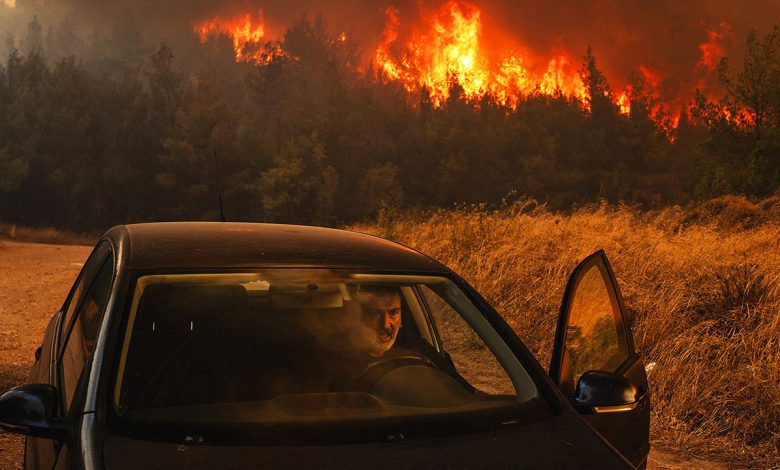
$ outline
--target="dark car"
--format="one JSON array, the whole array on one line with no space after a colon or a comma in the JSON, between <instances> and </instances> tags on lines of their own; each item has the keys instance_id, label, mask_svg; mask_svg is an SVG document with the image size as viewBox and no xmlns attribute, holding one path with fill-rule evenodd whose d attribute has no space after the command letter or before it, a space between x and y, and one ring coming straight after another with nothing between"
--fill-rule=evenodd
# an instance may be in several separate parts
<instances>
[{"instance_id":1,"label":"dark car","mask_svg":"<svg viewBox=\"0 0 780 470\"><path fill-rule=\"evenodd\" d=\"M465 281L442 264L407 247L369 235L315 227L230 223L158 223L113 227L94 248L62 308L51 320L36 356L30 383L0 396L0 426L26 435L25 468L145 468L343 467L424 468L472 467L626 468L645 466L649 447L649 394L643 360L636 351L614 275L602 251L585 259L570 276L561 308L551 366L546 372L497 313Z\"/></svg>"}]
</instances>

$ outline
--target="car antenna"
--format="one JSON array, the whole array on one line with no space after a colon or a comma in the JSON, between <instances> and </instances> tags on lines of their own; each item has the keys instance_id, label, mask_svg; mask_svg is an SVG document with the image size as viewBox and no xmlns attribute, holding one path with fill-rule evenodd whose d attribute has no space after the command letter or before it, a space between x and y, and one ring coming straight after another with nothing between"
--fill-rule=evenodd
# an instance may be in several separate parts
<instances>
[{"instance_id":1,"label":"car antenna","mask_svg":"<svg viewBox=\"0 0 780 470\"><path fill-rule=\"evenodd\" d=\"M219 208L220 214L220 222L226 222L226 219L224 213L221 188L220 172L219 161L216 149L215 148L214 154L216 173L217 186L218 192Z\"/></svg>"}]
</instances>

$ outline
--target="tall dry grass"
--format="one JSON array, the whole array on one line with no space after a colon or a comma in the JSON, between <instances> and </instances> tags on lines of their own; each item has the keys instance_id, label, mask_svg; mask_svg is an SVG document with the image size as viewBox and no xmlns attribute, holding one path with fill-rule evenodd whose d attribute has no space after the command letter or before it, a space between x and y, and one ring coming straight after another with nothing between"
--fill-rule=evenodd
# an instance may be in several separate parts
<instances>
[{"instance_id":1,"label":"tall dry grass","mask_svg":"<svg viewBox=\"0 0 780 470\"><path fill-rule=\"evenodd\" d=\"M647 364L656 363L649 375L653 403L652 438L654 446L761 467L780 467L780 216L780 199L754 203L738 197L725 197L686 210L675 207L647 214L630 207L593 206L565 215L555 214L529 200L521 201L497 212L478 207L422 214L381 214L376 224L351 227L402 242L436 258L454 269L486 296L544 365L549 363L557 312L568 275L580 260L603 247L612 263L633 323L635 341Z\"/></svg>"}]
</instances>

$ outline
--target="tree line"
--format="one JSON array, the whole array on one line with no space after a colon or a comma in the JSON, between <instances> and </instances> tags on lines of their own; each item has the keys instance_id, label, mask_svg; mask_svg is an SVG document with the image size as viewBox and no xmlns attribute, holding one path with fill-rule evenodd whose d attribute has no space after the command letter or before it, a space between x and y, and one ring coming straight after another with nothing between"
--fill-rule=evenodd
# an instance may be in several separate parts
<instances>
[{"instance_id":1,"label":"tree line","mask_svg":"<svg viewBox=\"0 0 780 470\"><path fill-rule=\"evenodd\" d=\"M464 99L453 81L449 100L435 108L424 89L414 95L360 67L359 52L331 33L322 19L303 19L291 26L276 46L286 52L262 67L236 62L227 37L179 48L163 44L149 51L138 36L123 34L120 54L104 54L99 60L67 53L67 42L79 39L65 30L44 35L35 19L21 42L7 41L7 56L0 66L0 219L28 225L50 225L77 230L100 230L118 223L166 220L219 220L218 189L222 190L226 219L333 225L373 218L381 208L432 208L475 203L499 205L511 194L528 195L559 209L600 199L636 203L649 207L700 200L731 192L763 197L780 189L780 29L747 37L744 63L735 65L723 60L719 73L727 95L714 102L699 94L674 126L646 82L634 77L628 115L621 113L593 52L585 52L580 73L589 95L586 103L561 95L525 95L513 110L486 98L476 101Z\"/></svg>"}]
</instances>

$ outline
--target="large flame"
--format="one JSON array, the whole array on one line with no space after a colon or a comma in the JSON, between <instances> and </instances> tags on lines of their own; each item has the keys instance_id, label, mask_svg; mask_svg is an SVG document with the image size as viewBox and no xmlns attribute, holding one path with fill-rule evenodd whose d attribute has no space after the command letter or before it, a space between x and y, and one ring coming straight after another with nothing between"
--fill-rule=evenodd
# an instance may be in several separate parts
<instances>
[{"instance_id":1,"label":"large flame","mask_svg":"<svg viewBox=\"0 0 780 470\"><path fill-rule=\"evenodd\" d=\"M248 13L236 15L228 18L216 17L203 21L195 25L194 30L203 44L212 36L226 36L232 38L236 61L253 63L258 65L268 63L281 52L273 44L266 44L264 40L265 32L262 9L254 15Z\"/></svg>"},{"instance_id":2,"label":"large flame","mask_svg":"<svg viewBox=\"0 0 780 470\"><path fill-rule=\"evenodd\" d=\"M547 69L539 84L539 89L542 94L551 95L559 93L576 98L584 102L587 96L587 92L583 83L579 76L576 66L572 65L567 55L558 55L549 61Z\"/></svg>"},{"instance_id":3,"label":"large flame","mask_svg":"<svg viewBox=\"0 0 780 470\"><path fill-rule=\"evenodd\" d=\"M483 12L468 0L444 0L443 4L421 18L401 18L399 8L387 7L385 25L372 54L373 70L381 80L400 83L409 93L426 90L433 106L441 106L454 91L462 98L475 103L485 98L514 109L529 95L562 96L577 100L588 109L587 89L580 76L581 59L577 55L559 49L553 56L544 57L517 43L498 48L483 37ZM267 39L262 10L253 13L217 16L194 25L194 30L203 43L213 36L226 36L232 39L236 61L264 65L285 54L278 43ZM633 99L641 94L650 98L651 114L670 117L675 123L689 96L666 96L671 100L664 104L660 95L669 74L637 64L639 73L636 77L644 83L641 90L629 84L619 86L612 97L617 110L625 115L630 113ZM722 22L706 30L706 38L700 45L700 59L696 66L700 80L685 93L693 94L693 89L700 89L709 99L712 95L711 78L731 37L731 26ZM343 32L337 39L342 42L348 41ZM502 55L501 50L512 51ZM521 55L517 50L528 51Z\"/></svg>"},{"instance_id":4,"label":"large flame","mask_svg":"<svg viewBox=\"0 0 780 470\"><path fill-rule=\"evenodd\" d=\"M375 54L375 61L379 73L385 78L391 80L400 80L409 92L423 87L427 88L434 103L438 105L448 97L451 86L457 83L463 90L463 94L469 98L475 98L485 93L490 85L490 77L479 51L479 39L481 31L480 10L470 5L451 1L443 6L430 25L430 30L406 44L398 58L391 52L398 38L398 29L400 25L398 10L392 7L386 10L387 19L386 26Z\"/></svg>"},{"instance_id":5,"label":"large flame","mask_svg":"<svg viewBox=\"0 0 780 470\"><path fill-rule=\"evenodd\" d=\"M549 60L546 71L540 77L534 77L527 67L525 57L510 55L492 65L481 49L482 22L480 9L466 1L449 0L433 16L422 29L415 32L405 44L398 44L400 22L397 9L391 7L386 10L387 22L374 56L377 72L383 79L400 81L408 91L426 88L435 107L440 105L449 98L453 85L457 85L466 99L475 100L487 96L496 102L515 108L522 96L537 93L551 95L560 94L577 98L584 101L586 90L576 70L566 54L561 54Z\"/></svg>"}]
</instances>

